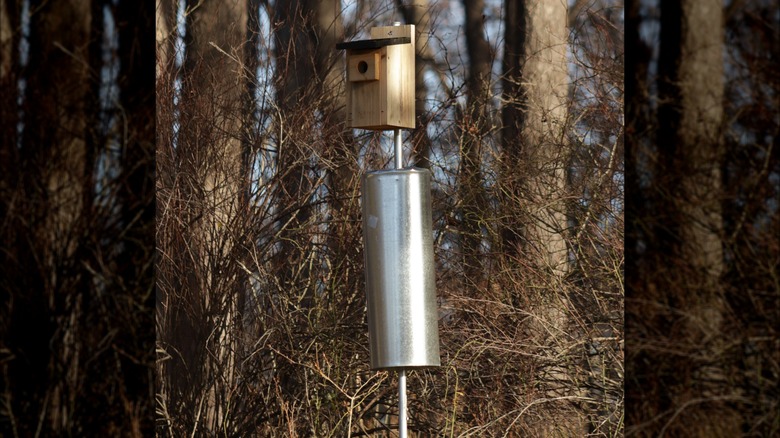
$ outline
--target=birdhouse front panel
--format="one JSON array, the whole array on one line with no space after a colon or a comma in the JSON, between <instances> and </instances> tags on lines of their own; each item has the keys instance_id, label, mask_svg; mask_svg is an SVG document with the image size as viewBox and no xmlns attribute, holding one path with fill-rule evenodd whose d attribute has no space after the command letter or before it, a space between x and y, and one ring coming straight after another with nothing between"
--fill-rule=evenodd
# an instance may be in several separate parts
<instances>
[{"instance_id":1,"label":"birdhouse front panel","mask_svg":"<svg viewBox=\"0 0 780 438\"><path fill-rule=\"evenodd\" d=\"M375 27L371 29L371 40L349 43L352 48L347 48L347 123L349 127L378 130L402 128L410 129L415 127L415 52L414 48L415 38L414 25ZM398 38L408 38L409 43L397 44Z\"/></svg>"},{"instance_id":2,"label":"birdhouse front panel","mask_svg":"<svg viewBox=\"0 0 780 438\"><path fill-rule=\"evenodd\" d=\"M347 104L348 108L347 123L349 127L356 128L372 129L383 125L385 121L382 117L384 113L382 99L383 92L387 81L386 68L386 47L376 49L362 50L349 50L347 54L348 60L347 64L348 68L347 75L348 79L347 88ZM375 74L367 75L369 68L366 69L366 73L361 73L360 68L366 59L376 59ZM368 76L377 78L373 80L367 80Z\"/></svg>"},{"instance_id":3,"label":"birdhouse front panel","mask_svg":"<svg viewBox=\"0 0 780 438\"><path fill-rule=\"evenodd\" d=\"M380 54L378 50L371 50L364 54L354 54L349 60L347 69L348 81L352 82L375 81L379 80L380 62Z\"/></svg>"}]
</instances>

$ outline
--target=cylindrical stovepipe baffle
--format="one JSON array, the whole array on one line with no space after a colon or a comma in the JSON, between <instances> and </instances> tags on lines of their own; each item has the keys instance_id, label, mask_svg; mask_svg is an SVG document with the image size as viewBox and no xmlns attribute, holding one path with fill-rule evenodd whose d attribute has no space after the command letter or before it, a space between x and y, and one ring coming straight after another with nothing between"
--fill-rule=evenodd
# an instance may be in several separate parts
<instances>
[{"instance_id":1,"label":"cylindrical stovepipe baffle","mask_svg":"<svg viewBox=\"0 0 780 438\"><path fill-rule=\"evenodd\" d=\"M372 369L377 369L440 366L438 319L435 286L430 188L431 175L427 169L410 168L367 172L363 182L363 218L369 334Z\"/></svg>"}]
</instances>

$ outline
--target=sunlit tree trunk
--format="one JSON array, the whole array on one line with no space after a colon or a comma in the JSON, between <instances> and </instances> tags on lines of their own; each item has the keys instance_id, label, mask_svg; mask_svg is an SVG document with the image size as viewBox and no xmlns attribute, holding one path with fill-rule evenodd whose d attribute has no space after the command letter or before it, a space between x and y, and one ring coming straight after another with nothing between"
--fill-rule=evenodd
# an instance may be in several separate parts
<instances>
[{"instance_id":1,"label":"sunlit tree trunk","mask_svg":"<svg viewBox=\"0 0 780 438\"><path fill-rule=\"evenodd\" d=\"M239 321L237 303L244 286L236 264L236 253L244 242L237 241L237 221L244 205L243 150L243 93L245 89L244 52L247 24L247 0L215 1L187 1L185 45L186 52L182 75L180 130L175 152L180 170L180 185L187 209L182 214L185 237L179 241L180 247L170 248L177 263L173 266L180 285L175 292L180 302L173 301L166 322L166 339L177 353L169 366L168 375L173 406L201 406L199 413L179 412L191 416L186 427L201 428L214 433L225 426L229 408L234 405L235 366ZM185 398L177 401L175 397L182 394Z\"/></svg>"},{"instance_id":2,"label":"sunlit tree trunk","mask_svg":"<svg viewBox=\"0 0 780 438\"><path fill-rule=\"evenodd\" d=\"M214 319L213 343L207 347L215 357L207 368L208 402L205 423L210 430L219 430L230 408L236 401L231 396L234 392L238 329L240 325L237 304L243 285L237 283L241 280L222 266L232 261L235 247L243 242L236 242L232 229L244 203L245 184L241 136L244 117L240 110L244 90L245 64L243 60L247 20L247 0L215 1L203 2L188 2L200 5L192 10L188 19L187 72L191 75L190 96L211 100L211 105L193 100L189 103L202 108L209 107L210 119L201 119L200 123L211 123L218 131L211 138L217 141L212 144L199 144L198 148L208 148L206 165L202 169L205 211L201 238L206 249L205 260L208 271L204 279L206 283L202 291L214 307L206 310L220 312ZM224 296L212 296L217 291Z\"/></svg>"},{"instance_id":3,"label":"sunlit tree trunk","mask_svg":"<svg viewBox=\"0 0 780 438\"><path fill-rule=\"evenodd\" d=\"M157 77L164 72L171 70L169 64L173 63L175 33L176 31L176 0L155 0L155 14L156 48L157 55L155 64Z\"/></svg>"},{"instance_id":4,"label":"sunlit tree trunk","mask_svg":"<svg viewBox=\"0 0 780 438\"><path fill-rule=\"evenodd\" d=\"M505 5L505 43L502 80L502 131L501 138L503 165L501 183L504 187L501 194L504 206L501 235L504 252L515 257L530 258L535 269L562 278L568 271L567 248L564 236L567 224L564 204L566 176L565 166L568 154L567 124L568 78L566 58L567 46L567 11L564 3L551 0L529 0L521 2L507 1Z\"/></svg>"},{"instance_id":5,"label":"sunlit tree trunk","mask_svg":"<svg viewBox=\"0 0 780 438\"><path fill-rule=\"evenodd\" d=\"M580 395L577 380L565 362L568 329L570 308L562 279L569 271L568 252L565 237L567 222L565 211L566 167L569 146L567 129L569 80L566 57L568 45L568 19L566 3L554 0L528 0L520 2L505 1L505 49L503 63L502 149L504 162L502 171L504 224L500 234L505 253L509 255L509 268L517 258L528 260L531 277L539 280L542 291L535 297L537 317L531 326L553 352L535 376L542 382L546 396L552 398ZM543 426L544 435L563 433L577 435L585 433L585 418L578 409L561 403L550 411L554 420Z\"/></svg>"},{"instance_id":6,"label":"sunlit tree trunk","mask_svg":"<svg viewBox=\"0 0 780 438\"><path fill-rule=\"evenodd\" d=\"M566 219L564 210L565 166L568 145L565 130L567 119L568 78L566 61L567 41L567 15L565 3L552 0L535 0L522 2L507 2L506 27L508 33L505 49L503 86L506 99L502 115L504 131L502 135L507 169L506 174L529 204L529 218L524 224L524 230L504 230L509 245L516 245L515 251L522 250L533 257L538 268L549 270L562 277L567 271L567 249L564 237Z\"/></svg>"}]
</instances>

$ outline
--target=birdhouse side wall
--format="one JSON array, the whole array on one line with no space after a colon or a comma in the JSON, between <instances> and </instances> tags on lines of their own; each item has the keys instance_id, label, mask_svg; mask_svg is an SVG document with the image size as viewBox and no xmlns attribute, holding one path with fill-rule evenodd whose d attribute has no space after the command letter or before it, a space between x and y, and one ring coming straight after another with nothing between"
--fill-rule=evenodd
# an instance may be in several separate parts
<instances>
[{"instance_id":1,"label":"birdhouse side wall","mask_svg":"<svg viewBox=\"0 0 780 438\"><path fill-rule=\"evenodd\" d=\"M415 128L415 94L414 53L413 44L387 46L387 76L396 80L388 80L386 94L385 123L390 126L411 129Z\"/></svg>"},{"instance_id":2,"label":"birdhouse side wall","mask_svg":"<svg viewBox=\"0 0 780 438\"><path fill-rule=\"evenodd\" d=\"M415 128L415 58L416 34L414 25L403 25L399 26L387 26L373 27L370 32L371 39L410 37L411 43L407 44L387 46L387 57L386 62L384 66L388 79L383 109L384 113L383 124L388 129L400 128L411 129Z\"/></svg>"}]
</instances>

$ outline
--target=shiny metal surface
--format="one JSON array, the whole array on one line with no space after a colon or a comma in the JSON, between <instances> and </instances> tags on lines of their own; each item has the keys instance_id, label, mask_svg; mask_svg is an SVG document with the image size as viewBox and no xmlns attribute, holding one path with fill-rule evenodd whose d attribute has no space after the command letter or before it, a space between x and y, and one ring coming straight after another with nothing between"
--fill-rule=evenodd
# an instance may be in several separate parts
<instances>
[{"instance_id":1,"label":"shiny metal surface","mask_svg":"<svg viewBox=\"0 0 780 438\"><path fill-rule=\"evenodd\" d=\"M430 173L424 169L411 168L370 172L363 179L363 219L369 332L372 369L378 369L435 366L440 366L438 324L436 302L430 191Z\"/></svg>"}]
</instances>

